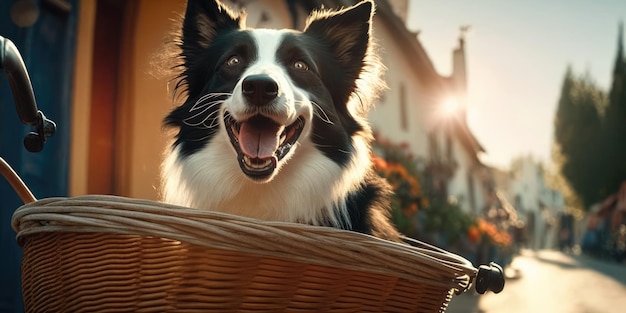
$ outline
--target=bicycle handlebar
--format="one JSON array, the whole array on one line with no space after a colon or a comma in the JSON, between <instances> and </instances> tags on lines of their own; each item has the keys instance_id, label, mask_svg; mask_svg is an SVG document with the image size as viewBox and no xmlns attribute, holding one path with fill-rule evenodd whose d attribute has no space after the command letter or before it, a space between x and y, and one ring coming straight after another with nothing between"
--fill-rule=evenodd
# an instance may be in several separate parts
<instances>
[{"instance_id":1,"label":"bicycle handlebar","mask_svg":"<svg viewBox=\"0 0 626 313\"><path fill-rule=\"evenodd\" d=\"M31 152L38 152L42 150L47 137L52 136L56 130L56 124L51 120L47 119L37 107L31 82L25 65L19 51L12 41L0 36L0 69L4 69L9 81L18 115L21 121L25 124L36 127L36 131L28 133L24 139L24 144L27 150Z\"/></svg>"},{"instance_id":2,"label":"bicycle handlebar","mask_svg":"<svg viewBox=\"0 0 626 313\"><path fill-rule=\"evenodd\" d=\"M11 41L0 36L0 68L4 68L9 80L17 110L20 120L26 124L36 126L37 118L37 109L33 92L29 76L21 56L16 46Z\"/></svg>"}]
</instances>

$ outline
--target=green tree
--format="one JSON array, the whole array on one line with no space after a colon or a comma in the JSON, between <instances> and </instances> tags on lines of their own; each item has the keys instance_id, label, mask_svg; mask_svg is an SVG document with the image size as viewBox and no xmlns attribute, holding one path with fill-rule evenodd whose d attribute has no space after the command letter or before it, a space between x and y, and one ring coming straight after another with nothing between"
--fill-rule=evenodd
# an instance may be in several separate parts
<instances>
[{"instance_id":1,"label":"green tree","mask_svg":"<svg viewBox=\"0 0 626 313\"><path fill-rule=\"evenodd\" d=\"M623 25L620 25L618 41L618 50L613 73L613 80L609 96L609 102L604 115L603 135L603 142L604 162L609 165L604 169L605 180L602 185L602 194L605 196L613 193L617 191L622 181L626 180L626 61L624 60L623 43Z\"/></svg>"},{"instance_id":2,"label":"green tree","mask_svg":"<svg viewBox=\"0 0 626 313\"><path fill-rule=\"evenodd\" d=\"M602 159L602 125L601 114L606 102L606 94L599 89L588 75L576 76L570 67L566 72L563 84L555 118L555 143L557 152L553 157L556 165L567 182L579 199L583 208L587 208L601 198L606 162Z\"/></svg>"}]
</instances>

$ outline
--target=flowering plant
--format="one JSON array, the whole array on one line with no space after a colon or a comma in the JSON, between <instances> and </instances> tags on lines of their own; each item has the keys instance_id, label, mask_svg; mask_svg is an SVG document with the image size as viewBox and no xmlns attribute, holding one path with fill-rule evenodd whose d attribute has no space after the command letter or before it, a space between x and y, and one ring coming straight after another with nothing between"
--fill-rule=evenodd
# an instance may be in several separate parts
<instances>
[{"instance_id":1,"label":"flowering plant","mask_svg":"<svg viewBox=\"0 0 626 313\"><path fill-rule=\"evenodd\" d=\"M417 212L421 198L421 188L418 180L415 176L411 175L408 171L402 164L393 162L388 162L381 158L376 156L373 158L375 168L380 175L388 180L394 191L395 195L392 200L392 206L401 210L407 217Z\"/></svg>"},{"instance_id":2,"label":"flowering plant","mask_svg":"<svg viewBox=\"0 0 626 313\"><path fill-rule=\"evenodd\" d=\"M505 230L501 230L494 224L482 218L477 218L470 214L463 211L457 204L432 197L433 201L429 201L430 197L426 196L422 187L422 174L418 169L418 162L411 153L407 143L395 144L377 135L373 147L375 152L372 157L374 167L378 174L387 180L394 190L394 196L391 202L392 209L391 216L393 222L404 235L417 238L425 238L432 234L444 234L448 244L453 244L465 235L469 241L474 243L483 242L504 247L509 246L511 242L511 238Z\"/></svg>"},{"instance_id":3,"label":"flowering plant","mask_svg":"<svg viewBox=\"0 0 626 313\"><path fill-rule=\"evenodd\" d=\"M425 209L423 218L424 222L424 229L429 233L436 233L444 235L447 240L446 244L455 244L463 236L467 234L471 226L476 223L473 216L463 211L458 204L438 201L434 201L429 207Z\"/></svg>"},{"instance_id":4,"label":"flowering plant","mask_svg":"<svg viewBox=\"0 0 626 313\"><path fill-rule=\"evenodd\" d=\"M414 236L416 232L417 228L415 224L415 215L419 209L428 205L427 199L423 197L419 176L419 172L415 161L406 144L395 145L384 139L378 138L374 144L374 149L376 154L372 155L374 167L378 174L387 180L394 190L394 196L391 201L392 210L391 215L392 220L401 232L408 236Z\"/></svg>"},{"instance_id":5,"label":"flowering plant","mask_svg":"<svg viewBox=\"0 0 626 313\"><path fill-rule=\"evenodd\" d=\"M482 218L476 218L476 227L482 239L489 243L493 244L497 246L506 247L510 246L512 239L509 233L505 230L500 229L494 224Z\"/></svg>"}]
</instances>

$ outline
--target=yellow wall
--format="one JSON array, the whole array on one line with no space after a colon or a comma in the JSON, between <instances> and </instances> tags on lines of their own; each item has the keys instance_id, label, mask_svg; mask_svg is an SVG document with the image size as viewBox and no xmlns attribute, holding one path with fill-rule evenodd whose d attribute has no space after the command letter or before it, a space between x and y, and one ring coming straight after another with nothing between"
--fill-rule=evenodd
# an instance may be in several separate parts
<instances>
[{"instance_id":1,"label":"yellow wall","mask_svg":"<svg viewBox=\"0 0 626 313\"><path fill-rule=\"evenodd\" d=\"M70 166L69 193L73 196L85 194L87 191L87 181L88 129L88 123L90 114L91 84L92 71L93 37L95 21L96 7L96 0L81 1L78 23L74 73L74 80L72 114L72 131L70 147Z\"/></svg>"},{"instance_id":2,"label":"yellow wall","mask_svg":"<svg viewBox=\"0 0 626 313\"><path fill-rule=\"evenodd\" d=\"M172 27L172 19L178 15L174 12L182 12L185 6L184 1L160 0L141 0L135 18L135 33L134 40L130 43L133 48L129 59L122 62L129 66L128 81L128 89L121 92L127 97L122 101L123 107L128 108L126 115L127 121L126 126L129 136L123 149L127 149L126 159L128 163L124 167L118 170L118 177L126 179L121 184L123 193L128 196L139 198L155 199L158 195L157 188L159 184L159 170L166 139L161 124L164 117L172 108L171 95L168 91L167 84L169 77L156 77L150 74L155 71L151 66L154 54L161 52L169 32Z\"/></svg>"},{"instance_id":3,"label":"yellow wall","mask_svg":"<svg viewBox=\"0 0 626 313\"><path fill-rule=\"evenodd\" d=\"M132 12L127 12L129 16L124 26L126 36L123 40L119 86L120 111L117 116L116 159L116 167L115 194L139 198L156 199L159 182L159 168L165 144L165 137L161 127L161 121L172 107L171 97L167 88L168 77L155 77L151 64L154 54L162 50L172 25L172 21L185 7L184 0L141 0L130 6ZM80 7L74 78L70 166L70 195L75 196L87 193L90 98L91 97L94 30L96 11L96 0L82 0Z\"/></svg>"}]
</instances>

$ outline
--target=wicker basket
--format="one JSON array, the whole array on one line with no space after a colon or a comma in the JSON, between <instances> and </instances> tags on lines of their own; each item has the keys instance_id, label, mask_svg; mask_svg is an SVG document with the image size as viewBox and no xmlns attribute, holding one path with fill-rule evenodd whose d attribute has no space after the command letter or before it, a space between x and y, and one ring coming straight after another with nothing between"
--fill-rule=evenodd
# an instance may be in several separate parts
<instances>
[{"instance_id":1,"label":"wicker basket","mask_svg":"<svg viewBox=\"0 0 626 313\"><path fill-rule=\"evenodd\" d=\"M17 209L13 217L13 227L17 233L17 241L23 248L23 294L26 312L444 312L454 292L466 291L477 271L466 259L430 246L416 247L387 241L358 233L308 225L261 221L220 213L190 209L150 201L110 196L82 196L73 198L49 198L27 204Z\"/></svg>"}]
</instances>

